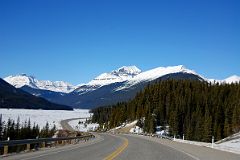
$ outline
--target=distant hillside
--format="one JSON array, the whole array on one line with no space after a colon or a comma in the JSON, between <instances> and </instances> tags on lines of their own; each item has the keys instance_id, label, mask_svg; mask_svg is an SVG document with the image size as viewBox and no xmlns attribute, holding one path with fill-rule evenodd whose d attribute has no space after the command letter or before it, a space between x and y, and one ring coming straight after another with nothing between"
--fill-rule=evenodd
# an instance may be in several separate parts
<instances>
[{"instance_id":1,"label":"distant hillside","mask_svg":"<svg viewBox=\"0 0 240 160\"><path fill-rule=\"evenodd\" d=\"M42 98L34 96L20 89L18 89L1 79L0 80L0 108L16 108L35 109L55 110L72 110L72 108L68 106L56 104L50 102Z\"/></svg>"}]
</instances>

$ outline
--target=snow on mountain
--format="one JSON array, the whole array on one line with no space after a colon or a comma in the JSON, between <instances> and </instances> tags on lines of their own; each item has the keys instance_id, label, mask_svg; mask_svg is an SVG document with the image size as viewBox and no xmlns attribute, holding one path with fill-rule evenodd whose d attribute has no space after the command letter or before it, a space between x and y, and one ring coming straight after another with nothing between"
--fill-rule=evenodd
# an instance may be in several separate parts
<instances>
[{"instance_id":1,"label":"snow on mountain","mask_svg":"<svg viewBox=\"0 0 240 160\"><path fill-rule=\"evenodd\" d=\"M75 88L74 86L66 82L61 81L57 81L53 82L48 80L37 80L35 77L26 75L27 74L21 74L19 75L13 76L9 76L3 79L5 80L5 81L14 86L17 88L20 88L24 86L28 86L32 88L39 89L48 90L56 92L59 92L68 93L74 90Z\"/></svg>"},{"instance_id":2,"label":"snow on mountain","mask_svg":"<svg viewBox=\"0 0 240 160\"><path fill-rule=\"evenodd\" d=\"M174 73L188 73L196 75L209 82L214 83L218 82L219 83L233 83L240 82L240 77L235 75L223 80L207 79L198 74L192 70L187 69L182 65L177 66L159 67L143 72L135 66L124 66L108 73L101 74L86 84L82 84L77 86L74 86L66 82L60 81L56 81L54 82L46 80L37 80L35 77L24 74L14 76L10 76L3 79L15 87L20 88L24 86L28 86L32 88L48 90L58 92L69 93L73 91L80 95L97 89L103 86L111 84L118 82L126 82L122 86L117 88L116 91L131 87L132 86L139 83L151 81L166 75Z\"/></svg>"},{"instance_id":3,"label":"snow on mountain","mask_svg":"<svg viewBox=\"0 0 240 160\"><path fill-rule=\"evenodd\" d=\"M125 85L118 88L115 90L121 90L125 88L127 88L141 82L151 81L161 77L168 74L177 73L187 73L197 75L202 78L205 79L202 76L198 75L195 71L191 70L190 70L186 68L182 65L179 65L177 66L159 67L154 69L143 72L139 74L133 78L129 81Z\"/></svg>"},{"instance_id":4,"label":"snow on mountain","mask_svg":"<svg viewBox=\"0 0 240 160\"><path fill-rule=\"evenodd\" d=\"M79 95L95 90L105 85L112 84L112 83L121 82L129 80L133 78L142 72L141 71L141 70L135 66L123 66L123 67L116 69L118 70L113 70L112 72L106 73L101 74L88 83L86 84L79 85L77 89L74 91L79 93Z\"/></svg>"},{"instance_id":5,"label":"snow on mountain","mask_svg":"<svg viewBox=\"0 0 240 160\"><path fill-rule=\"evenodd\" d=\"M120 68L109 73L104 73L100 75L88 83L88 85L99 85L101 86L113 83L120 82L132 79L133 78L142 72L142 71L135 66L124 66Z\"/></svg>"},{"instance_id":6,"label":"snow on mountain","mask_svg":"<svg viewBox=\"0 0 240 160\"><path fill-rule=\"evenodd\" d=\"M122 86L116 89L116 91L119 90L130 87L138 83L146 81L151 81L168 74L181 72L184 73L188 73L198 75L193 71L186 68L182 65L177 65L179 66L160 67L150 70L143 72L135 66L124 66L120 68L109 73L104 73L100 75L88 83L79 87L79 88L74 91L78 92L79 94L83 94L87 92L92 91L101 87L102 86L118 82L122 82L126 81L126 83ZM197 75L201 77L203 76Z\"/></svg>"},{"instance_id":7,"label":"snow on mountain","mask_svg":"<svg viewBox=\"0 0 240 160\"><path fill-rule=\"evenodd\" d=\"M114 83L119 82L121 82L129 80L136 76L142 71L135 66L123 66L123 67L116 69L118 70L114 70L111 72L107 73L103 73L98 76L88 83L86 84L78 85L78 88L74 91L79 93L79 95L95 90L103 86Z\"/></svg>"},{"instance_id":8,"label":"snow on mountain","mask_svg":"<svg viewBox=\"0 0 240 160\"><path fill-rule=\"evenodd\" d=\"M143 72L131 80L136 81L150 81L158 78L165 75L173 73L177 73L181 72L184 73L188 73L197 75L196 72L193 71L186 68L182 65L178 65L178 66L159 67L145 72ZM198 76L202 77L199 75L198 75Z\"/></svg>"},{"instance_id":9,"label":"snow on mountain","mask_svg":"<svg viewBox=\"0 0 240 160\"><path fill-rule=\"evenodd\" d=\"M29 86L33 88L39 88L35 85L37 84L37 80L32 76L28 76L25 74L22 74L14 76L9 76L3 79L5 80L5 81L14 86L17 88L20 88L24 86L25 85Z\"/></svg>"},{"instance_id":10,"label":"snow on mountain","mask_svg":"<svg viewBox=\"0 0 240 160\"><path fill-rule=\"evenodd\" d=\"M228 84L235 83L240 83L240 77L236 75L232 75L234 76L231 76L223 80L209 79L208 80L209 82L214 83L220 83L220 84L224 83Z\"/></svg>"},{"instance_id":11,"label":"snow on mountain","mask_svg":"<svg viewBox=\"0 0 240 160\"><path fill-rule=\"evenodd\" d=\"M240 77L236 75L232 75L234 76L231 76L225 79L224 81L229 84L232 83L239 83L240 81Z\"/></svg>"}]
</instances>

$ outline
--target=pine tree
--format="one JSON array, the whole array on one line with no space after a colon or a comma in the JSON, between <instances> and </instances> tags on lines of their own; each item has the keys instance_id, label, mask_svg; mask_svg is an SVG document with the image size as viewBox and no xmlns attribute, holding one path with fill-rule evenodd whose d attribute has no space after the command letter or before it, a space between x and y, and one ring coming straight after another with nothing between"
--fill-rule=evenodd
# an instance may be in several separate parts
<instances>
[{"instance_id":1,"label":"pine tree","mask_svg":"<svg viewBox=\"0 0 240 160\"><path fill-rule=\"evenodd\" d=\"M210 142L211 141L212 133L212 118L209 113L209 112L208 108L205 113L204 119L203 130L203 138L202 140L206 142Z\"/></svg>"},{"instance_id":2,"label":"pine tree","mask_svg":"<svg viewBox=\"0 0 240 160\"><path fill-rule=\"evenodd\" d=\"M16 133L16 139L21 139L20 134L20 118L18 116L16 125L15 127Z\"/></svg>"}]
</instances>

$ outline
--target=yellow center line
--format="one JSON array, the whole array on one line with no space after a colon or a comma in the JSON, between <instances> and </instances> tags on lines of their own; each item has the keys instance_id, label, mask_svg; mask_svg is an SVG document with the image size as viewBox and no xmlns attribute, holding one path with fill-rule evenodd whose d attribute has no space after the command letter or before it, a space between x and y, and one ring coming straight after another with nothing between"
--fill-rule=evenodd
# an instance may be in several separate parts
<instances>
[{"instance_id":1,"label":"yellow center line","mask_svg":"<svg viewBox=\"0 0 240 160\"><path fill-rule=\"evenodd\" d=\"M113 160L115 158L122 152L127 148L128 144L128 140L129 139L125 138L122 137L123 140L124 138L124 143L113 152L105 158L103 159L106 160Z\"/></svg>"}]
</instances>

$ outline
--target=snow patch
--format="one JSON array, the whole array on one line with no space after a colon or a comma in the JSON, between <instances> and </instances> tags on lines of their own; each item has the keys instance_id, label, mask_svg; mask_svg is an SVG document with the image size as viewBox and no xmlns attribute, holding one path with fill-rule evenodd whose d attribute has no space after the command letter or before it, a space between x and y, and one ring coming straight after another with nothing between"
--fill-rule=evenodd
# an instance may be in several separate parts
<instances>
[{"instance_id":1,"label":"snow patch","mask_svg":"<svg viewBox=\"0 0 240 160\"><path fill-rule=\"evenodd\" d=\"M98 129L99 125L100 124L95 123L91 123L87 124L85 119L82 119L78 120L74 120L69 122L69 125L71 125L73 129L77 130L75 131L87 132L92 131L96 131Z\"/></svg>"},{"instance_id":2,"label":"snow patch","mask_svg":"<svg viewBox=\"0 0 240 160\"><path fill-rule=\"evenodd\" d=\"M136 126L130 129L130 133L140 134L143 133L143 129L138 126Z\"/></svg>"}]
</instances>

